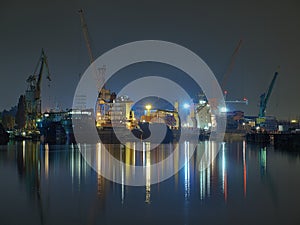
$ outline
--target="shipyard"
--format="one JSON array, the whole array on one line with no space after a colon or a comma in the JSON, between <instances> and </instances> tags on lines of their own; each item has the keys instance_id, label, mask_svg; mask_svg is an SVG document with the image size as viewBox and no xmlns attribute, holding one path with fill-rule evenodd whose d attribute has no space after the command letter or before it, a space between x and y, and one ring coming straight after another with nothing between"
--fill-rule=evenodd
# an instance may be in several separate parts
<instances>
[{"instance_id":1,"label":"shipyard","mask_svg":"<svg viewBox=\"0 0 300 225\"><path fill-rule=\"evenodd\" d=\"M75 108L66 110L51 109L42 113L41 86L42 79L46 79L49 84L51 81L46 54L42 48L41 54L34 72L26 80L27 88L24 94L20 95L18 104L13 115L2 113L2 132L4 132L2 144L6 143L10 140L22 141L27 140L39 141L43 144L73 144L77 142L74 134L72 121L81 121L77 125L82 128L88 124L95 126L102 141L109 143L121 143L115 133L115 129L120 129L124 132L131 131L122 137L130 141L135 141L135 138L152 142L159 141L154 139L149 139L151 135L151 127L160 130L166 129L163 139L163 143L178 141L182 130L185 135L197 134L199 140L208 140L216 122L210 104L211 100L207 99L203 93L198 93L198 102L179 102L169 103L162 99L153 97L134 104L129 96L119 96L114 92L104 88L100 89L94 108L86 108L86 95L76 96ZM226 100L227 90L223 90L226 106L219 109L222 114L226 117L227 121L224 140L243 139L253 143L263 144L275 143L275 146L284 146L287 142L294 150L299 146L300 130L299 120L295 119L290 121L278 120L273 116L265 115L267 105L279 73L276 70L266 92L260 95L260 100L258 116L247 116L237 108L241 105L248 105L248 99ZM86 39L88 47L89 40L85 33L87 28L82 12L80 11ZM231 65L241 45L242 40L240 40L231 58ZM103 79L106 67L98 68L100 79ZM225 82L229 75L227 71L220 86L225 87ZM179 112L184 110L184 118L180 118ZM160 106L165 104L170 108L161 109ZM94 61L91 51L89 60ZM80 140L84 143L92 140ZM129 137L131 133L136 138ZM150 103L155 101L156 105ZM134 111L135 107L139 112Z\"/></svg>"},{"instance_id":2,"label":"shipyard","mask_svg":"<svg viewBox=\"0 0 300 225\"><path fill-rule=\"evenodd\" d=\"M299 59L300 51L299 12L300 6L297 2L209 1L180 2L167 0L159 1L42 1L30 0L23 2L17 1L3 3L0 62L1 68L0 99L0 225L34 224L93 225L172 224L176 225L213 224L235 225L246 224L298 225L299 221L298 205L300 197L300 148Z\"/></svg>"}]
</instances>

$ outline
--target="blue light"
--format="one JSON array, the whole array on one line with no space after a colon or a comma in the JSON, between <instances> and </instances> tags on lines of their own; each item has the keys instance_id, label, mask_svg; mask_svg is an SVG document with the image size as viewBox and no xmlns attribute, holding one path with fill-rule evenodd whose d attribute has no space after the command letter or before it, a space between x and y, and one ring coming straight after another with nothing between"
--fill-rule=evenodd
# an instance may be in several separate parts
<instances>
[{"instance_id":1,"label":"blue light","mask_svg":"<svg viewBox=\"0 0 300 225\"><path fill-rule=\"evenodd\" d=\"M186 109L190 108L190 105L187 103L186 102L183 106L185 110Z\"/></svg>"}]
</instances>

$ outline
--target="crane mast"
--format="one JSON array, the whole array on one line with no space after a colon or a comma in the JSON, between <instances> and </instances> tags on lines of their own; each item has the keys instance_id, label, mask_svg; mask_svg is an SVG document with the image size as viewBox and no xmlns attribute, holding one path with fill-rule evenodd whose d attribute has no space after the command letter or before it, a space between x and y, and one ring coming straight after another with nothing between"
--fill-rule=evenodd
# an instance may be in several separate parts
<instances>
[{"instance_id":1,"label":"crane mast","mask_svg":"<svg viewBox=\"0 0 300 225\"><path fill-rule=\"evenodd\" d=\"M276 71L270 84L266 95L266 93L263 93L260 97L260 106L259 115L258 115L260 118L265 117L266 106L267 106L270 96L274 87L275 82L278 76L278 72Z\"/></svg>"}]
</instances>

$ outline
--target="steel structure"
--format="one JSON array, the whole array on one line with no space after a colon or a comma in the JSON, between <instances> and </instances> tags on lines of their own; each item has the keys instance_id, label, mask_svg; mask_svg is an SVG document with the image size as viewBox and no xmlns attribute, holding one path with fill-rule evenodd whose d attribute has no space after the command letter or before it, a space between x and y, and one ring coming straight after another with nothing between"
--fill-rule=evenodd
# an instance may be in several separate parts
<instances>
[{"instance_id":1,"label":"steel structure","mask_svg":"<svg viewBox=\"0 0 300 225\"><path fill-rule=\"evenodd\" d=\"M278 76L278 72L275 72L275 73L269 86L268 89L267 93L265 93L261 94L260 98L260 102L259 115L258 115L260 118L265 117L265 113L266 109L269 99L274 87L275 82Z\"/></svg>"},{"instance_id":2,"label":"steel structure","mask_svg":"<svg viewBox=\"0 0 300 225\"><path fill-rule=\"evenodd\" d=\"M41 54L36 67L35 68L34 73L28 77L26 81L28 85L25 95L26 107L26 128L30 129L34 129L36 120L41 116L41 85L44 69L46 69L47 73L47 77L46 77L48 81L51 81L47 59L46 55L43 49L42 48Z\"/></svg>"}]
</instances>

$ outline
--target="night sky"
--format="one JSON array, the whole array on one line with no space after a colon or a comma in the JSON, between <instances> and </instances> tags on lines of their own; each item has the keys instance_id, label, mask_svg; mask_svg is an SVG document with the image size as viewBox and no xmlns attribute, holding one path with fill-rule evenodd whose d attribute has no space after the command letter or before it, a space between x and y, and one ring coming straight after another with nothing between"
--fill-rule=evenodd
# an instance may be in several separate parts
<instances>
[{"instance_id":1,"label":"night sky","mask_svg":"<svg viewBox=\"0 0 300 225\"><path fill-rule=\"evenodd\" d=\"M243 38L243 44L237 56L234 68L228 80L226 88L229 93L227 98L231 100L249 98L249 105L243 109L247 115L258 115L259 95L266 91L276 69L280 65L279 76L267 108L267 115L274 115L280 118L291 118L300 116L300 106L299 102L300 92L300 65L299 61L300 51L300 4L297 0L279 1L213 1L117 1L65 0L61 1L29 0L2 0L1 5L0 21L1 25L0 48L0 71L1 75L0 90L1 99L0 104L0 110L8 109L17 104L18 98L26 89L26 79L33 72L40 54L41 48L45 49L48 59L52 82L49 88L45 82L43 86L43 96L44 104L50 104L53 108L56 102L61 109L71 108L73 95L80 76L90 64L82 33L79 16L77 11L80 7L84 9L95 57L99 56L110 49L132 41L154 39L173 42L181 45L195 52L209 65L220 83L230 62L231 56L239 40ZM109 88L118 89L119 82L114 82ZM187 85L183 75L182 82Z\"/></svg>"}]
</instances>

